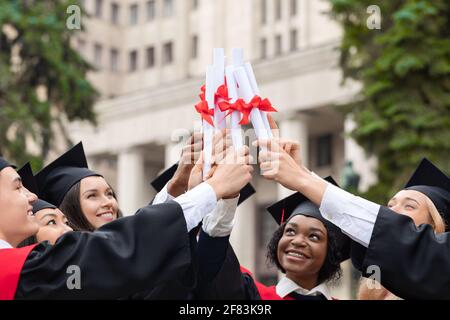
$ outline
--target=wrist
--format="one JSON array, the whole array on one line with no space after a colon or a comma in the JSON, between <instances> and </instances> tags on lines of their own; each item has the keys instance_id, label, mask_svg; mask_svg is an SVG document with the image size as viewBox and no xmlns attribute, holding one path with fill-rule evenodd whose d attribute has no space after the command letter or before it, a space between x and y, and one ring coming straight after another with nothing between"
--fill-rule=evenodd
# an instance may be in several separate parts
<instances>
[{"instance_id":1,"label":"wrist","mask_svg":"<svg viewBox=\"0 0 450 320\"><path fill-rule=\"evenodd\" d=\"M167 190L168 188L168 193L174 197L177 197L185 192L186 192L186 190L187 184L182 182L179 180L175 178L172 178L168 183L168 185Z\"/></svg>"},{"instance_id":2,"label":"wrist","mask_svg":"<svg viewBox=\"0 0 450 320\"><path fill-rule=\"evenodd\" d=\"M217 199L218 200L222 199L224 195L221 187L221 183L213 178L210 179L205 182L207 183L211 186L214 191L216 195Z\"/></svg>"}]
</instances>

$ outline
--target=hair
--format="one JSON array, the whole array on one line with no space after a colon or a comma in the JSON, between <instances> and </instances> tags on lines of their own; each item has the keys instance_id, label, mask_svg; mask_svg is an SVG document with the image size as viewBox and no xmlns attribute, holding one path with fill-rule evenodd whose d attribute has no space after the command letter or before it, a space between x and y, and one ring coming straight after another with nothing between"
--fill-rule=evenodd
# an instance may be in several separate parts
<instances>
[{"instance_id":1,"label":"hair","mask_svg":"<svg viewBox=\"0 0 450 320\"><path fill-rule=\"evenodd\" d=\"M69 224L74 231L95 231L96 229L88 220L83 212L81 207L80 194L80 187L81 181L79 181L67 192L58 208L65 214L65 215L68 220ZM124 217L120 209L119 209L117 214L117 218ZM113 196L117 201L116 193L112 190ZM113 188L110 186L111 190Z\"/></svg>"},{"instance_id":2,"label":"hair","mask_svg":"<svg viewBox=\"0 0 450 320\"><path fill-rule=\"evenodd\" d=\"M18 244L17 248L20 248L32 245L38 243L36 235L34 235L25 239L25 240Z\"/></svg>"},{"instance_id":3,"label":"hair","mask_svg":"<svg viewBox=\"0 0 450 320\"><path fill-rule=\"evenodd\" d=\"M338 249L336 238L334 236L328 229L326 225L324 226L327 230L328 237L327 246L327 252L325 260L319 272L318 277L318 284L326 282L332 282L338 280L342 274L342 270L340 266L341 259L341 255ZM286 273L284 269L281 265L278 259L278 246L281 239L284 233L285 228L287 223L285 222L275 231L268 245L267 250L267 259L269 263L276 266L281 272Z\"/></svg>"},{"instance_id":4,"label":"hair","mask_svg":"<svg viewBox=\"0 0 450 320\"><path fill-rule=\"evenodd\" d=\"M380 284L374 280L372 280L373 284L369 288L369 279L365 278L361 278L361 279L357 296L358 300L397 300L402 299L396 296ZM426 202L430 216L432 221L431 224L436 234L444 233L446 229L446 225L444 220L434 204L428 196L425 196Z\"/></svg>"},{"instance_id":5,"label":"hair","mask_svg":"<svg viewBox=\"0 0 450 320\"><path fill-rule=\"evenodd\" d=\"M434 204L428 196L425 196L426 202L430 216L431 216L432 223L431 224L436 234L443 233L446 229L446 225L444 220L442 216L439 212Z\"/></svg>"}]
</instances>

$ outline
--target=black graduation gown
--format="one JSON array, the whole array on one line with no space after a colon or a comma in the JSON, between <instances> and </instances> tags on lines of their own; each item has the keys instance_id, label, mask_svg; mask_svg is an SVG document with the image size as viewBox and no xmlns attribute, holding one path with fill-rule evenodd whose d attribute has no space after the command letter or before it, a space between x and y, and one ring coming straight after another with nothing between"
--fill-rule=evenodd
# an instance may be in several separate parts
<instances>
[{"instance_id":1,"label":"black graduation gown","mask_svg":"<svg viewBox=\"0 0 450 320\"><path fill-rule=\"evenodd\" d=\"M122 218L108 224L94 232L71 232L63 235L53 247L45 242L36 246L28 256L23 266L15 296L16 299L115 299L156 287L191 268L191 247L183 212L178 203L172 201L168 203L144 207L135 216ZM78 266L81 272L81 290L68 290L67 281L70 276L67 272L69 266Z\"/></svg>"},{"instance_id":2,"label":"black graduation gown","mask_svg":"<svg viewBox=\"0 0 450 320\"><path fill-rule=\"evenodd\" d=\"M211 237L201 230L198 245L198 259L199 271L197 291L198 299L209 300L303 300L307 301L312 300L328 300L323 295L315 296L309 296L293 293L283 298L277 295L275 286L267 286L255 280L250 272L241 266L229 241L229 237Z\"/></svg>"},{"instance_id":3,"label":"black graduation gown","mask_svg":"<svg viewBox=\"0 0 450 320\"><path fill-rule=\"evenodd\" d=\"M352 250L352 263L367 277L374 276L371 266L379 266L382 285L394 294L404 299L450 299L450 236L448 232L443 234L435 235L433 228L429 225L423 225L416 227L412 219L407 216L395 213L386 207L381 207L375 224L368 249L354 242Z\"/></svg>"},{"instance_id":4,"label":"black graduation gown","mask_svg":"<svg viewBox=\"0 0 450 320\"><path fill-rule=\"evenodd\" d=\"M201 300L260 300L260 296L253 280L248 274L242 273L239 261L229 241L229 236L225 237L211 237L202 230L200 232L197 251L198 269L198 283L196 289L196 297Z\"/></svg>"}]
</instances>

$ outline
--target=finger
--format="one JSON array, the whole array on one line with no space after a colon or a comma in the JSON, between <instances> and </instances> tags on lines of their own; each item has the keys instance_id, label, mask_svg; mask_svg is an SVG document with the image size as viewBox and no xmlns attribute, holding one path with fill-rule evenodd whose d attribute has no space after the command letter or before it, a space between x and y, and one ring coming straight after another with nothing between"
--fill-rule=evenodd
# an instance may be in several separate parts
<instances>
[{"instance_id":1,"label":"finger","mask_svg":"<svg viewBox=\"0 0 450 320\"><path fill-rule=\"evenodd\" d=\"M269 113L267 116L268 118L269 124L273 134L273 136L278 138L280 134L279 135L279 130L278 126L273 118Z\"/></svg>"}]
</instances>

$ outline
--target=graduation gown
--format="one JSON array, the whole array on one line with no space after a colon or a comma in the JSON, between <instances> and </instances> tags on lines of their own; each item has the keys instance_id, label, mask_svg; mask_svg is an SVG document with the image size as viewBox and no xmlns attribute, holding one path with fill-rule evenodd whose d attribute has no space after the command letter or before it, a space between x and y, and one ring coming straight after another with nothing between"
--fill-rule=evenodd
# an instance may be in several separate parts
<instances>
[{"instance_id":1,"label":"graduation gown","mask_svg":"<svg viewBox=\"0 0 450 320\"><path fill-rule=\"evenodd\" d=\"M156 287L190 268L192 262L190 242L182 209L175 201L169 203L144 207L134 217L126 217L107 224L95 232L71 232L62 236L53 247L46 242L34 246L26 257L23 265L8 273L13 274L21 269L16 289L14 293L15 299L115 299ZM67 282L70 275L68 271L70 266L77 266L81 272L81 290L67 288ZM3 267L10 261L0 260L2 278L8 277ZM22 250L20 249L5 249L9 250Z\"/></svg>"},{"instance_id":2,"label":"graduation gown","mask_svg":"<svg viewBox=\"0 0 450 320\"><path fill-rule=\"evenodd\" d=\"M354 243L352 250L352 263L367 277L375 276L370 266L379 266L382 285L394 294L404 299L450 299L450 236L448 232L443 234L435 235L433 228L429 225L423 225L416 227L412 219L404 215L398 214L385 207L380 207L368 248Z\"/></svg>"},{"instance_id":3,"label":"graduation gown","mask_svg":"<svg viewBox=\"0 0 450 320\"><path fill-rule=\"evenodd\" d=\"M210 300L316 300L328 300L323 296L309 296L293 293L283 298L277 295L276 290L276 286L266 286L254 279L252 273L240 265L232 247L229 242L229 237L213 238L201 230L198 248L199 282L197 288L197 295L199 299Z\"/></svg>"}]
</instances>

